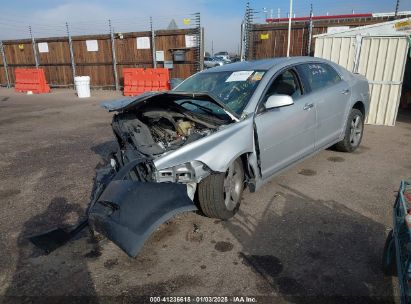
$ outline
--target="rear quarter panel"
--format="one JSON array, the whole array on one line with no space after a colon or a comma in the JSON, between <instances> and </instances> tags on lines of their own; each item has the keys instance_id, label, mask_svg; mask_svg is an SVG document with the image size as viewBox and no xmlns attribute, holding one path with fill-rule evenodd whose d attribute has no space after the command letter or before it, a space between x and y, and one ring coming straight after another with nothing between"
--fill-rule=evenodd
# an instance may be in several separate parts
<instances>
[{"instance_id":1,"label":"rear quarter panel","mask_svg":"<svg viewBox=\"0 0 411 304\"><path fill-rule=\"evenodd\" d=\"M359 74L353 74L355 80L353 83L353 90L352 88L353 96L352 94L353 99L353 103L357 102L358 101L362 101L364 105L365 109L365 116L367 117L368 115L370 103L370 99L369 84L367 79L363 76Z\"/></svg>"},{"instance_id":2,"label":"rear quarter panel","mask_svg":"<svg viewBox=\"0 0 411 304\"><path fill-rule=\"evenodd\" d=\"M344 121L347 122L349 113L355 104L359 101L364 105L365 113L365 119L368 115L370 95L369 94L369 88L368 81L363 75L357 74L352 73L343 67L335 63L331 63L340 73L343 78L348 84L351 92L349 101L347 102L347 106L345 114L345 118ZM344 139L345 133L345 125L343 131L340 135L340 140Z\"/></svg>"},{"instance_id":3,"label":"rear quarter panel","mask_svg":"<svg viewBox=\"0 0 411 304\"><path fill-rule=\"evenodd\" d=\"M363 103L365 110L365 115L368 116L370 97L369 90L369 86L367 78L359 74L352 73L338 64L332 63L332 64L340 73L343 78L349 85L351 92L348 112L353 107L356 102L360 101Z\"/></svg>"}]
</instances>

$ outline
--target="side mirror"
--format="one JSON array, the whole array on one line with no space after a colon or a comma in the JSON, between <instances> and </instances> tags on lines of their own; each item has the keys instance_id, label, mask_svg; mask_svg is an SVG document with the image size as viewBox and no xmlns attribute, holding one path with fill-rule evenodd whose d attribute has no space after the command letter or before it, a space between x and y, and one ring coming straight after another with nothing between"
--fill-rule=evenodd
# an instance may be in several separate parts
<instances>
[{"instance_id":1,"label":"side mirror","mask_svg":"<svg viewBox=\"0 0 411 304\"><path fill-rule=\"evenodd\" d=\"M267 109L271 109L286 106L291 105L294 103L292 97L288 95L270 95L265 103L265 108Z\"/></svg>"}]
</instances>

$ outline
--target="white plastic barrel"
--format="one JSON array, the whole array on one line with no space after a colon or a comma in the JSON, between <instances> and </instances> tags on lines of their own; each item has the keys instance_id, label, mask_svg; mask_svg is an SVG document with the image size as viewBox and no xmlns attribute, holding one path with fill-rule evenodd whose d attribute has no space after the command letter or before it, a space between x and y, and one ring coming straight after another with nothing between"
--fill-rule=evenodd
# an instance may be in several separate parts
<instances>
[{"instance_id":1,"label":"white plastic barrel","mask_svg":"<svg viewBox=\"0 0 411 304\"><path fill-rule=\"evenodd\" d=\"M90 77L88 76L76 76L74 80L77 93L78 97L81 98L85 98L90 97Z\"/></svg>"}]
</instances>

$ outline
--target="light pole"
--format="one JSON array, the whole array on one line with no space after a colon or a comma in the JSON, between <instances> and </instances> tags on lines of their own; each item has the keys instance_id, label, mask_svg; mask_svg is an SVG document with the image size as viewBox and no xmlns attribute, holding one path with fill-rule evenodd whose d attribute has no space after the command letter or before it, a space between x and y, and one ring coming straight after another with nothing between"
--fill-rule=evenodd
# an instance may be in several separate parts
<instances>
[{"instance_id":1,"label":"light pole","mask_svg":"<svg viewBox=\"0 0 411 304\"><path fill-rule=\"evenodd\" d=\"M395 13L395 17L397 17L398 13L399 5L399 0L397 0L396 3Z\"/></svg>"},{"instance_id":2,"label":"light pole","mask_svg":"<svg viewBox=\"0 0 411 304\"><path fill-rule=\"evenodd\" d=\"M263 12L265 15L265 22L268 22L266 21L268 18L268 11L266 7L263 8Z\"/></svg>"},{"instance_id":3,"label":"light pole","mask_svg":"<svg viewBox=\"0 0 411 304\"><path fill-rule=\"evenodd\" d=\"M294 0L290 0L290 5L289 16L288 33L287 51L287 57L289 57L290 53L290 47L291 31L291 26L292 10L292 4L293 6L292 1Z\"/></svg>"},{"instance_id":4,"label":"light pole","mask_svg":"<svg viewBox=\"0 0 411 304\"><path fill-rule=\"evenodd\" d=\"M211 42L211 57L214 57L214 53L213 40Z\"/></svg>"}]
</instances>

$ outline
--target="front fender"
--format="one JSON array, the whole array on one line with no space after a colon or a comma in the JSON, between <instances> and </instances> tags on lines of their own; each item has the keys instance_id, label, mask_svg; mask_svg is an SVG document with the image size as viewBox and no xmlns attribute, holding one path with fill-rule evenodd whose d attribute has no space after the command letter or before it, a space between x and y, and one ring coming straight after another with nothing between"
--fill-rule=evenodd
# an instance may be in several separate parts
<instances>
[{"instance_id":1,"label":"front fender","mask_svg":"<svg viewBox=\"0 0 411 304\"><path fill-rule=\"evenodd\" d=\"M177 150L173 151L154 160L154 164L157 170L161 170L192 161L197 160L207 165L212 171L219 172L225 172L230 162L244 153L250 152L254 152L253 125L253 121L251 117L245 119L227 126L213 134L200 139Z\"/></svg>"}]
</instances>

